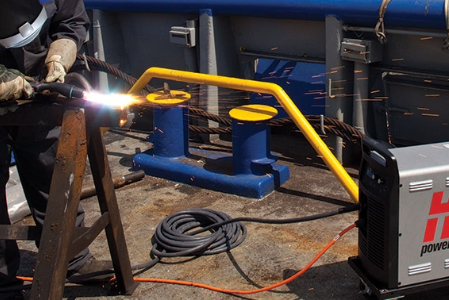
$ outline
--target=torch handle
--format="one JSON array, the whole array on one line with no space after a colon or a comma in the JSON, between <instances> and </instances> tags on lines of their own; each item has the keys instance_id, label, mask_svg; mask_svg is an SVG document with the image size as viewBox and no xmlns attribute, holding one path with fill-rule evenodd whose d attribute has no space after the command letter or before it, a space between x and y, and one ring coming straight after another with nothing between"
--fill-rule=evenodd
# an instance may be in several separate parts
<instances>
[{"instance_id":1,"label":"torch handle","mask_svg":"<svg viewBox=\"0 0 449 300\"><path fill-rule=\"evenodd\" d=\"M85 90L78 87L74 85L65 83L53 82L48 83L46 82L32 82L30 83L34 91L34 92L39 93L44 92L42 91L48 90L52 92L56 92L70 99L72 98L76 98L83 99Z\"/></svg>"}]
</instances>

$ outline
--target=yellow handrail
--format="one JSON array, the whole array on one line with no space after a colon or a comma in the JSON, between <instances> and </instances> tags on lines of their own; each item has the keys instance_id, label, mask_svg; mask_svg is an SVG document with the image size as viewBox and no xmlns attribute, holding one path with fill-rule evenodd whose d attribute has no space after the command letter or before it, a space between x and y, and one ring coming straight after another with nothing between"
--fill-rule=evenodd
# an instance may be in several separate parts
<instances>
[{"instance_id":1,"label":"yellow handrail","mask_svg":"<svg viewBox=\"0 0 449 300\"><path fill-rule=\"evenodd\" d=\"M355 203L359 202L358 186L329 149L297 107L283 89L279 85L272 83L221 76L198 73L176 70L153 67L146 70L129 91L130 94L134 94L142 90L149 82L153 78L157 78L183 82L216 86L226 88L253 92L267 94L274 96L304 135L309 142L343 186Z\"/></svg>"}]
</instances>

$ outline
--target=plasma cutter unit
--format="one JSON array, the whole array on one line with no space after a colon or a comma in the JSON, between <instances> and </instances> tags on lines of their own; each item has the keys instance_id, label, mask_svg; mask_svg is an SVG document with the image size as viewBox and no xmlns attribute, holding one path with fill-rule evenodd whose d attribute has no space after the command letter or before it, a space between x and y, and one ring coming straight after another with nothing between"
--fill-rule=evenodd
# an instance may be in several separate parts
<instances>
[{"instance_id":1,"label":"plasma cutter unit","mask_svg":"<svg viewBox=\"0 0 449 300\"><path fill-rule=\"evenodd\" d=\"M358 256L349 258L349 263L361 278L361 289L379 299L398 297L417 292L449 286L449 142L397 148L390 148L370 138L363 138L363 155L359 178L360 202L358 248Z\"/></svg>"}]
</instances>

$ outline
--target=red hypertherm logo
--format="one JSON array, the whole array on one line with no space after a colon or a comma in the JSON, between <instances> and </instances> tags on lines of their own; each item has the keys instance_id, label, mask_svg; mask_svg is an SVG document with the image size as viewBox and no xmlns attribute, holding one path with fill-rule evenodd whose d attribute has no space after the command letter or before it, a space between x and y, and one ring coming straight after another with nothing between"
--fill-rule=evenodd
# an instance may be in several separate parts
<instances>
[{"instance_id":1,"label":"red hypertherm logo","mask_svg":"<svg viewBox=\"0 0 449 300\"><path fill-rule=\"evenodd\" d=\"M438 216L440 215L449 213L449 201L443 202L444 191L433 193L432 201L429 212L429 217L433 217L427 220L426 228L423 240L424 244L425 243L433 242L435 239L438 223L442 218ZM436 251L449 249L449 244L448 240L443 242L433 243L422 246L421 252L421 256L426 253ZM444 218L443 225L440 238L441 240L449 238L449 215L446 215Z\"/></svg>"},{"instance_id":2,"label":"red hypertherm logo","mask_svg":"<svg viewBox=\"0 0 449 300\"><path fill-rule=\"evenodd\" d=\"M449 202L443 203L443 196L444 192L442 191L440 192L436 192L433 196L432 201L429 212L429 216L434 216L442 214L449 213ZM439 219L438 216L434 218L430 218L427 222L426 229L423 242L425 243L433 241L435 239L436 231ZM444 219L443 227L441 235L441 239L449 238L449 216L445 216Z\"/></svg>"}]
</instances>

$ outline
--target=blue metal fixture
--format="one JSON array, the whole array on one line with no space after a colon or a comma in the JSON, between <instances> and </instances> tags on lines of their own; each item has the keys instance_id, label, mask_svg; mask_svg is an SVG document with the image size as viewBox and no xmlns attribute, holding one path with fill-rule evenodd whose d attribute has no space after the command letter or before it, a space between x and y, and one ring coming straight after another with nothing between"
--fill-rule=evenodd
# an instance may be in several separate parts
<instances>
[{"instance_id":1,"label":"blue metal fixture","mask_svg":"<svg viewBox=\"0 0 449 300\"><path fill-rule=\"evenodd\" d=\"M288 166L274 164L277 158L270 153L270 133L267 121L277 114L276 109L265 105L249 105L236 108L229 113L233 118L233 155L198 149L188 147L188 117L186 105L181 101L173 104L173 103L156 104L153 110L154 120L154 132L152 138L153 148L134 156L134 170L143 170L148 175L222 192L250 198L261 199L272 192L290 178ZM246 113L246 118L242 120L241 115Z\"/></svg>"}]
</instances>

